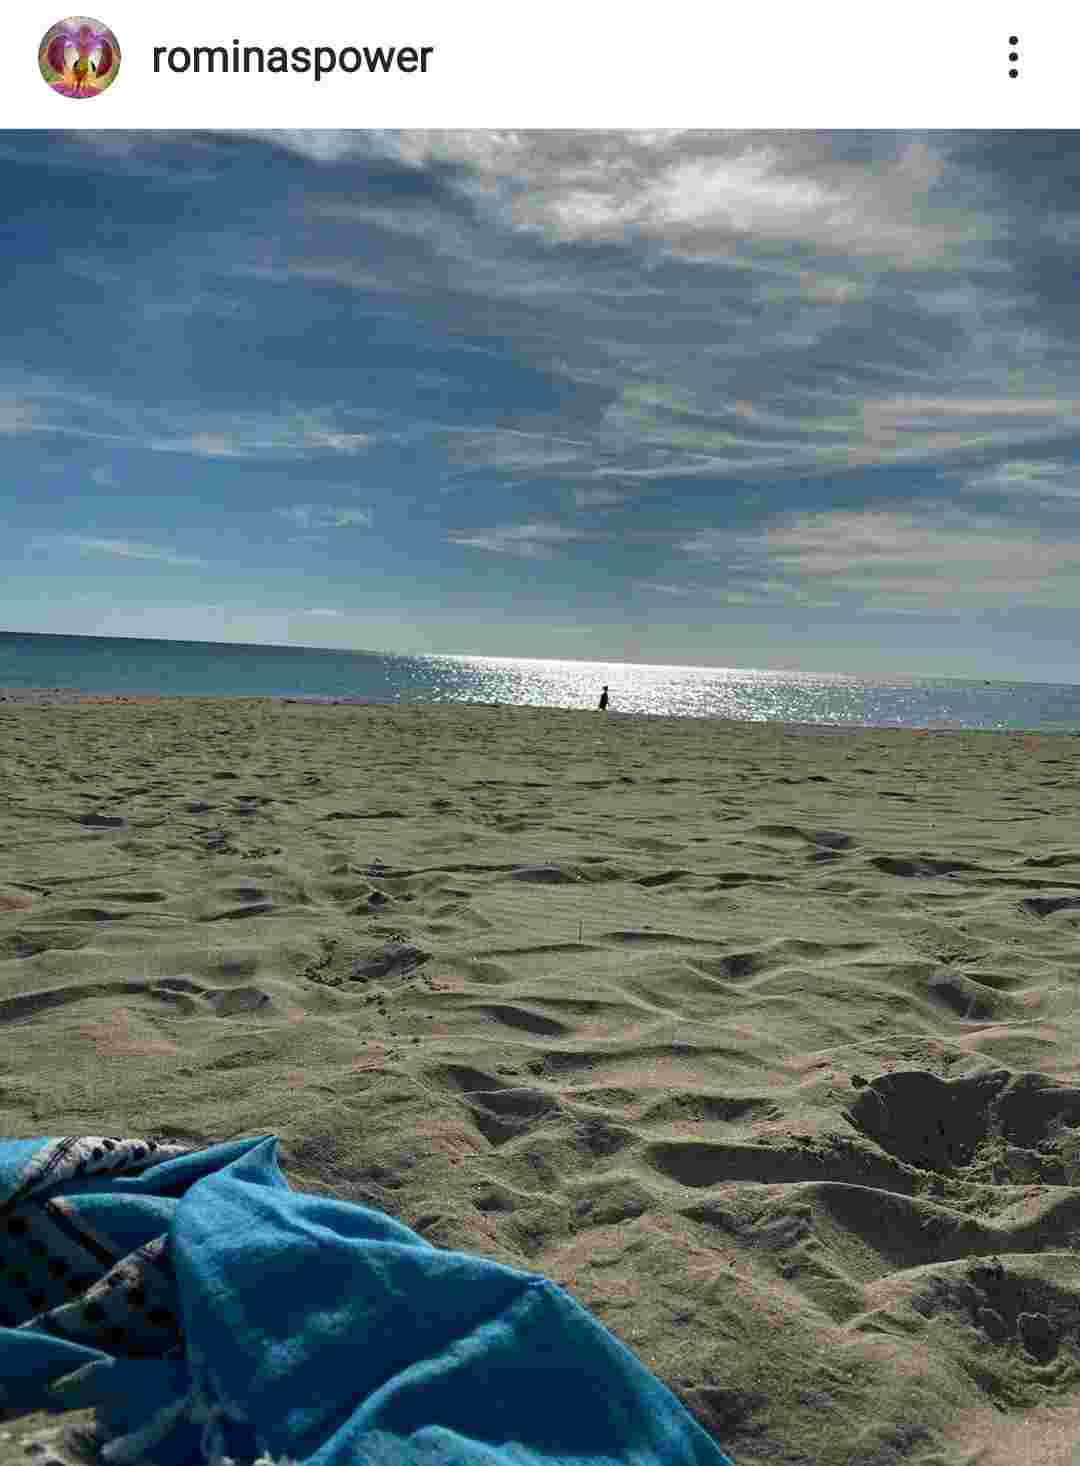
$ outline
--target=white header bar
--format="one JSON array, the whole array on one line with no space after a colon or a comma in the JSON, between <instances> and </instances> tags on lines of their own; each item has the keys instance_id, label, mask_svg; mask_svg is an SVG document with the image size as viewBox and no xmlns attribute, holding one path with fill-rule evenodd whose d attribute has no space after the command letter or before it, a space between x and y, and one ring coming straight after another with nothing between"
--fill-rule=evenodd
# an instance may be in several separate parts
<instances>
[{"instance_id":1,"label":"white header bar","mask_svg":"<svg viewBox=\"0 0 1080 1466\"><path fill-rule=\"evenodd\" d=\"M0 124L3 128L118 129L379 128L383 127L1053 129L1080 125L1080 14L1074 5L993 0L958 5L909 0L903 6L754 4L721 5L679 0L642 8L600 0L546 0L541 4L460 0L456 5L405 0L369 6L314 0L287 6L249 0L195 0L165 5L139 0L84 0L101 12L89 16L118 42L118 64L91 32L80 45L60 25L69 17L34 0L8 4ZM38 50L51 30L61 38L48 52L62 70L42 74Z\"/></svg>"}]
</instances>

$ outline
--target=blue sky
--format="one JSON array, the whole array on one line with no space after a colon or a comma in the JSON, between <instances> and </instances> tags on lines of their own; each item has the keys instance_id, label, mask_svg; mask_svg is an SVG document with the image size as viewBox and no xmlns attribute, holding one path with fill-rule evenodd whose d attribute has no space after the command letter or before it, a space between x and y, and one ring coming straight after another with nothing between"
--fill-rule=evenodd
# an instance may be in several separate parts
<instances>
[{"instance_id":1,"label":"blue sky","mask_svg":"<svg viewBox=\"0 0 1080 1466\"><path fill-rule=\"evenodd\" d=\"M1080 133L725 132L0 133L0 440L0 629L434 652L1077 681L1080 585Z\"/></svg>"}]
</instances>

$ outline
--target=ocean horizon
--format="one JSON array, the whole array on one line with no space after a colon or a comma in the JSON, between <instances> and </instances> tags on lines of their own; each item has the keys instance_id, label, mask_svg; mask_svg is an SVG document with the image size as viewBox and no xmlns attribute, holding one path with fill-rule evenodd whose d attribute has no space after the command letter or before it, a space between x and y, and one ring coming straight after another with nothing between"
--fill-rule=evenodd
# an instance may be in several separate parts
<instances>
[{"instance_id":1,"label":"ocean horizon","mask_svg":"<svg viewBox=\"0 0 1080 1466\"><path fill-rule=\"evenodd\" d=\"M924 676L891 676L878 679L847 673L806 673L791 670L484 656L439 653L409 654L362 650L0 631L0 691L46 690L95 695L166 695L192 697L269 697L321 702L396 704L496 703L509 706L595 709L602 685L610 687L610 713L843 726L1062 732L1080 732L1080 685Z\"/></svg>"}]
</instances>

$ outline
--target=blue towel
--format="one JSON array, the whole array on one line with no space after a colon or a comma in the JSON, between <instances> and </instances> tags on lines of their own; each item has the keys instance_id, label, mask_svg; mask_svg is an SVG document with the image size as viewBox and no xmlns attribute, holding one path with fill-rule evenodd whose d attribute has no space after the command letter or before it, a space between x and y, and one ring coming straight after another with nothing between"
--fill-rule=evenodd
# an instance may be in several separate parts
<instances>
[{"instance_id":1,"label":"blue towel","mask_svg":"<svg viewBox=\"0 0 1080 1466\"><path fill-rule=\"evenodd\" d=\"M264 1135L198 1148L109 1136L0 1141L0 1405L22 1410L94 1408L105 1460L171 1466L224 1466L224 1462L304 1462L316 1466L710 1466L732 1463L669 1390L590 1314L550 1280L476 1256L438 1249L394 1219L373 1209L291 1190L277 1163L277 1138Z\"/></svg>"}]
</instances>

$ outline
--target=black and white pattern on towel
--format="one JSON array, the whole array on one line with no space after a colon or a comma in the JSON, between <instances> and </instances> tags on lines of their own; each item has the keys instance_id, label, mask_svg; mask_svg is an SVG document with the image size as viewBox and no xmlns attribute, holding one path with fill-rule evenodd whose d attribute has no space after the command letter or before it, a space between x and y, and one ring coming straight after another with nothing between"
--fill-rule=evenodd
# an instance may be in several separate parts
<instances>
[{"instance_id":1,"label":"black and white pattern on towel","mask_svg":"<svg viewBox=\"0 0 1080 1466\"><path fill-rule=\"evenodd\" d=\"M118 1356L170 1358L182 1354L183 1344L166 1236L144 1237L127 1250L104 1238L93 1225L95 1198L92 1184L73 1193L71 1183L92 1182L94 1175L135 1176L162 1161L193 1152L189 1145L151 1140L85 1136L52 1140L33 1155L14 1188L0 1198L0 1326L34 1329ZM114 1192L108 1200L114 1235L117 1197Z\"/></svg>"}]
</instances>

